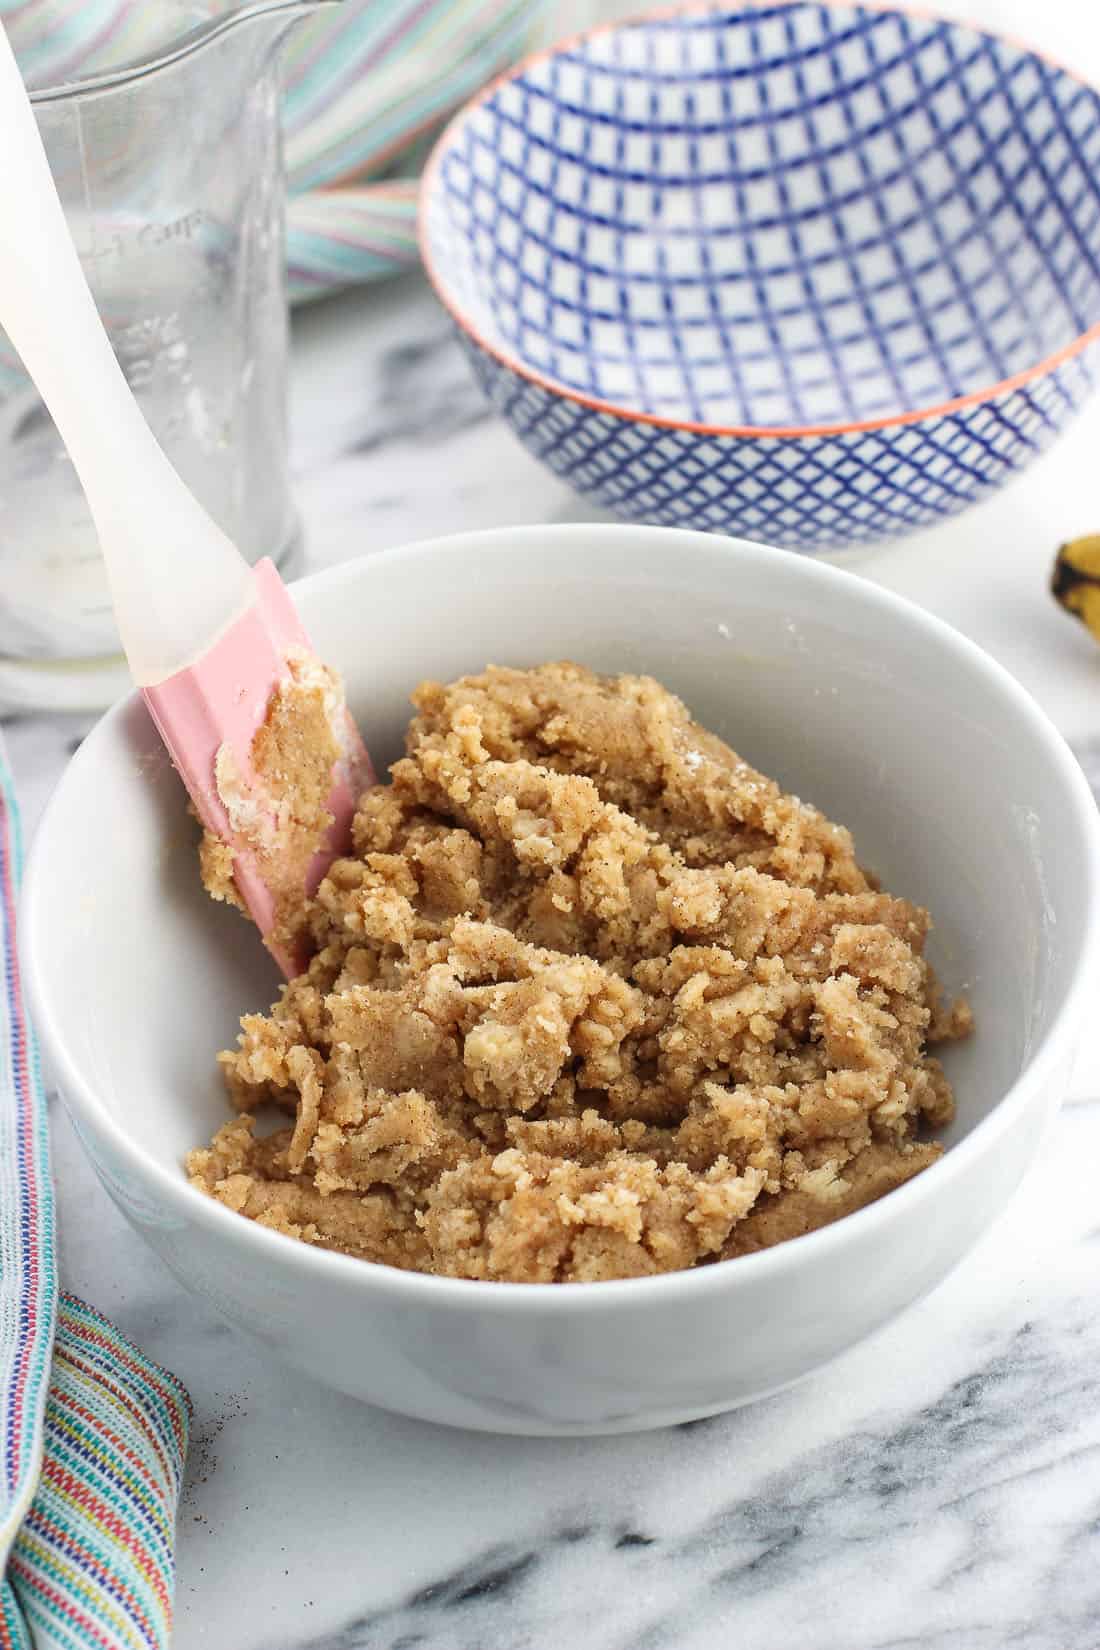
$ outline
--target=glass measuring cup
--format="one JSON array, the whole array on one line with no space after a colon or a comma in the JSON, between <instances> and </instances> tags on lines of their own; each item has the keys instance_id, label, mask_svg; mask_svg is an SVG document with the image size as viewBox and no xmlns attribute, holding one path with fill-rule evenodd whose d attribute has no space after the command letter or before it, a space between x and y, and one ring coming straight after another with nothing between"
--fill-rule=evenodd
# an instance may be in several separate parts
<instances>
[{"instance_id":1,"label":"glass measuring cup","mask_svg":"<svg viewBox=\"0 0 1100 1650\"><path fill-rule=\"evenodd\" d=\"M300 535L288 484L285 417L287 329L278 45L290 24L326 0L261 0L245 5L178 3L174 0L113 0L90 8L61 0L31 0L7 22L82 262L118 357L149 423L179 473L251 562L267 554L285 567ZM45 408L0 332L0 707L99 708L125 686L103 565L79 484ZM98 37L83 44L73 36L94 12ZM79 79L65 64L78 59Z\"/></svg>"}]
</instances>

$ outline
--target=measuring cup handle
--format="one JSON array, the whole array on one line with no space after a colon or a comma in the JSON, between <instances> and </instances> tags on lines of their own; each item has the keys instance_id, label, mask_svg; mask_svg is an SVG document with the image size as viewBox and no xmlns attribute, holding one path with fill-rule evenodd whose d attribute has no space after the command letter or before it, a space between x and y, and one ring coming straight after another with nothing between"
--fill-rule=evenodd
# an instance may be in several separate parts
<instances>
[{"instance_id":1,"label":"measuring cup handle","mask_svg":"<svg viewBox=\"0 0 1100 1650\"><path fill-rule=\"evenodd\" d=\"M0 321L53 417L84 489L106 562L119 631L134 677L143 685L155 683L192 663L255 598L251 572L241 555L181 481L152 434L118 364L79 261L20 72L5 31L0 22L0 291Z\"/></svg>"}]
</instances>

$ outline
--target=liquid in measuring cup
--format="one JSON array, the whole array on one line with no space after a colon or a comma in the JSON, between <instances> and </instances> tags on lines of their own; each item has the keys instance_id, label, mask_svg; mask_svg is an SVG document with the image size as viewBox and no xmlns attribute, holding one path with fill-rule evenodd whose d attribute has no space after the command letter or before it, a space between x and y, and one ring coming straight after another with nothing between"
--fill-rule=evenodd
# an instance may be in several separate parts
<instances>
[{"instance_id":1,"label":"liquid in measuring cup","mask_svg":"<svg viewBox=\"0 0 1100 1650\"><path fill-rule=\"evenodd\" d=\"M32 91L36 118L85 273L124 373L154 434L184 481L251 563L267 555L284 567L299 539L288 479L285 412L287 328L279 44L291 22L312 9L312 0L252 0L244 6L170 8L163 16L186 31L165 43L163 28L155 32L148 60L96 66L100 78ZM0 332L0 707L100 708L124 685L104 564L81 488L47 411ZM154 17L144 2L126 13L135 30ZM150 553L155 555L157 523L150 521Z\"/></svg>"},{"instance_id":2,"label":"liquid in measuring cup","mask_svg":"<svg viewBox=\"0 0 1100 1650\"><path fill-rule=\"evenodd\" d=\"M293 514L281 476L283 377L277 361L260 358L243 330L233 348L188 324L187 303L203 300L204 256L183 237L201 233L198 214L188 214L177 233L167 282L146 269L139 289L116 283L96 294L118 358L149 423L184 479L250 560L285 557L295 533ZM119 652L106 573L78 479L47 411L4 344L0 364L0 654L30 661L94 661ZM156 522L150 522L151 549L155 548ZM141 225L126 232L140 236Z\"/></svg>"}]
</instances>

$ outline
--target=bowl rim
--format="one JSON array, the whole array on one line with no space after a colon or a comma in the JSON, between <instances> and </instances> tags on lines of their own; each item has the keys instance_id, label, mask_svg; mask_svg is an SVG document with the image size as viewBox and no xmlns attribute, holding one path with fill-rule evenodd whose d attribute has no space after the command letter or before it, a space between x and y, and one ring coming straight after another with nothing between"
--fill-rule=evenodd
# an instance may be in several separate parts
<instances>
[{"instance_id":1,"label":"bowl rim","mask_svg":"<svg viewBox=\"0 0 1100 1650\"><path fill-rule=\"evenodd\" d=\"M862 1239L869 1240L908 1210L937 1197L1008 1130L1076 1044L1100 969L1100 813L1083 771L1058 728L1008 670L967 637L919 605L845 569L746 540L734 541L736 551L776 573L780 568L813 584L845 587L850 598L921 633L933 646L953 652L985 678L1053 763L1062 783L1062 818L1072 824L1081 865L1081 938L1072 980L1049 1026L1013 1082L972 1130L925 1170L880 1199L827 1226L752 1254L689 1269L638 1278L552 1285L452 1278L405 1270L308 1245L246 1219L189 1185L182 1169L168 1169L136 1142L100 1097L72 1054L51 1010L42 961L56 930L48 919L46 829L62 812L72 776L95 762L97 743L117 729L141 697L138 688L123 696L100 718L70 762L47 805L31 849L19 905L19 962L32 1018L68 1109L108 1141L113 1152L142 1186L186 1225L198 1225L212 1241L243 1246L256 1260L303 1280L324 1276L368 1293L376 1289L412 1304L502 1312L535 1308L552 1314L647 1307L665 1300L705 1297L744 1281L779 1278L806 1258L828 1263L829 1256ZM641 536L734 565L730 540L696 531L646 526L591 524L552 524L443 535L359 557L294 581L293 590L315 590L356 584L368 564L382 578L393 565L461 554L464 549L508 558L524 542L544 549L547 536L568 542L596 539L626 547Z\"/></svg>"},{"instance_id":2,"label":"bowl rim","mask_svg":"<svg viewBox=\"0 0 1100 1650\"><path fill-rule=\"evenodd\" d=\"M720 10L721 0L680 0L589 27L530 53L487 84L450 118L432 149L422 174L418 197L417 236L421 260L435 294L458 328L485 354L521 378L552 395L586 409L630 423L724 439L824 438L898 428L939 419L1005 396L1052 373L1100 339L1100 320L1039 362L1001 380L936 404L864 419L788 425L723 425L650 413L574 389L537 368L502 343L488 338L448 288L447 276L432 252L430 230L443 161L465 124L508 83L524 76L531 68L594 38L653 23ZM980 36L1011 48L1047 65L1100 97L1100 85L1054 56L1011 34L944 15L920 3L903 9L887 0L737 0L741 10L794 8L808 4L840 10L862 11L935 22L952 30Z\"/></svg>"}]
</instances>

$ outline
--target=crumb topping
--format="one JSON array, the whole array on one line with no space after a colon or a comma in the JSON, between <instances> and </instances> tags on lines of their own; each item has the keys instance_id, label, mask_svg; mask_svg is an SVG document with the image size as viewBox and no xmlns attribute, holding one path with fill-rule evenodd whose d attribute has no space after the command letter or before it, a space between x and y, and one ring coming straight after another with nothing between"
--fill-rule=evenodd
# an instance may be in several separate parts
<instances>
[{"instance_id":1,"label":"crumb topping","mask_svg":"<svg viewBox=\"0 0 1100 1650\"><path fill-rule=\"evenodd\" d=\"M970 1031L966 1002L944 1003L923 952L929 914L879 888L856 860L850 833L751 768L650 677L606 678L567 662L525 671L504 669L417 689L404 758L360 800L352 856L336 861L303 913L317 953L267 1015L245 1015L237 1047L219 1056L236 1116L187 1161L191 1183L244 1216L304 1241L388 1264L462 1278L547 1282L636 1277L745 1254L817 1228L885 1194L930 1164L942 1149L926 1137L953 1117L952 1089L928 1046ZM257 766L275 794L306 796L307 808L282 814L280 828L307 837L336 753L321 686L295 678L285 706L274 700ZM218 845L204 845L202 869L213 892L226 886ZM264 1106L285 1113L286 1126L261 1135L254 1116Z\"/></svg>"}]
</instances>

